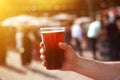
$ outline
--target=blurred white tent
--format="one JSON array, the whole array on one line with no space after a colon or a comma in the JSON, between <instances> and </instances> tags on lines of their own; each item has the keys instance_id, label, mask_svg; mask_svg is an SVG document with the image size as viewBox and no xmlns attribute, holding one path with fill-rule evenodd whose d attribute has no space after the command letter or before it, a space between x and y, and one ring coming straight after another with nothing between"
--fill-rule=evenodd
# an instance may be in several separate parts
<instances>
[{"instance_id":1,"label":"blurred white tent","mask_svg":"<svg viewBox=\"0 0 120 80\"><path fill-rule=\"evenodd\" d=\"M39 25L43 27L48 26L60 26L62 24L58 21L55 21L52 19L48 17L40 17L38 18L40 22L40 24Z\"/></svg>"},{"instance_id":2,"label":"blurred white tent","mask_svg":"<svg viewBox=\"0 0 120 80\"><path fill-rule=\"evenodd\" d=\"M74 23L77 24L83 23L84 22L88 22L92 20L92 18L88 17L80 17L76 19Z\"/></svg>"},{"instance_id":3,"label":"blurred white tent","mask_svg":"<svg viewBox=\"0 0 120 80\"><path fill-rule=\"evenodd\" d=\"M5 19L1 24L2 26L6 26L11 27L9 26L16 27L29 26L39 26L40 22L39 21L36 17L27 15L18 15L20 16L16 16L9 18Z\"/></svg>"},{"instance_id":4,"label":"blurred white tent","mask_svg":"<svg viewBox=\"0 0 120 80\"><path fill-rule=\"evenodd\" d=\"M76 16L71 14L61 13L58 14L51 17L51 18L55 20L71 20L75 18Z\"/></svg>"}]
</instances>

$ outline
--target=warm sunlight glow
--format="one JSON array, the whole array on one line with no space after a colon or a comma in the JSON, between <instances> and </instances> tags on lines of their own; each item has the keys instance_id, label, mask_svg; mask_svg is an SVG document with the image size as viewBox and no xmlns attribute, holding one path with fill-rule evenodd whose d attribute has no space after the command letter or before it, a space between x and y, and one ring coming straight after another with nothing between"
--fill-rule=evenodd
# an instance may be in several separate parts
<instances>
[{"instance_id":1,"label":"warm sunlight glow","mask_svg":"<svg viewBox=\"0 0 120 80\"><path fill-rule=\"evenodd\" d=\"M66 3L70 2L69 0L51 0L53 1L49 0L23 0L25 1L21 0L0 0L0 20L2 20L4 18L16 15L22 13L24 14L24 12L35 10L48 10L55 9L59 9L59 5L62 5L62 3ZM72 1L71 2L76 2L74 0L70 0Z\"/></svg>"}]
</instances>

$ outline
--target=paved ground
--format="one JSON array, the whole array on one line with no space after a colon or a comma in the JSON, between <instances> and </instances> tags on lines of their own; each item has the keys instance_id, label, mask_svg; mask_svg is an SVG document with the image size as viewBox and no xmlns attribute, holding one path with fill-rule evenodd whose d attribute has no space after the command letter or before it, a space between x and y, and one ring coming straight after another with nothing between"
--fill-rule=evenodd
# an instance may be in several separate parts
<instances>
[{"instance_id":1,"label":"paved ground","mask_svg":"<svg viewBox=\"0 0 120 80\"><path fill-rule=\"evenodd\" d=\"M28 66L24 67L21 64L20 55L14 52L9 52L7 59L7 64L9 65L5 66L0 66L0 80L93 80L93 79L88 78L84 76L78 74L70 71L55 71L57 70L53 71L47 70L40 64L42 63L33 60L32 64ZM85 52L84 56L88 57L86 58L90 58L92 57L90 53L89 52Z\"/></svg>"}]
</instances>

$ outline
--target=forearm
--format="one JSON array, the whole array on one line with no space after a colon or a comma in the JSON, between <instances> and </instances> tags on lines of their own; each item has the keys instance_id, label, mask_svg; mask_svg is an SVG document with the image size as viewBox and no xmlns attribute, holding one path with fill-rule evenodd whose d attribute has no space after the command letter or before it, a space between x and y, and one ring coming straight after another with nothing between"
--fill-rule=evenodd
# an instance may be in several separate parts
<instances>
[{"instance_id":1,"label":"forearm","mask_svg":"<svg viewBox=\"0 0 120 80\"><path fill-rule=\"evenodd\" d=\"M106 63L98 61L90 60L83 58L80 57L76 62L74 65L73 71L77 72L77 73L85 75L92 78L96 80L115 80L115 78L117 78L119 76L120 72L120 66L119 65L120 63Z\"/></svg>"}]
</instances>

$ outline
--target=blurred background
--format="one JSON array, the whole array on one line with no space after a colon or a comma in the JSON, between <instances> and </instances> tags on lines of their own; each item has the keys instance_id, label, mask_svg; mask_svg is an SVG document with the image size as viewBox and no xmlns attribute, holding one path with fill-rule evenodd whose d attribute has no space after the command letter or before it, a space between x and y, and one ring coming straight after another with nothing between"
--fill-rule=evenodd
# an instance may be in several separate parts
<instances>
[{"instance_id":1,"label":"blurred background","mask_svg":"<svg viewBox=\"0 0 120 80\"><path fill-rule=\"evenodd\" d=\"M49 27L56 26L64 27L66 28L65 35L65 42L72 46L74 50L75 50L77 55L87 58L95 60L106 61L119 61L120 59L120 25L120 1L118 0L51 0L16 0L0 0L0 80L34 80L32 79L41 80L41 79L46 80L94 80L92 79L79 74L69 71L50 71L45 69L41 64L39 49L39 44L41 41L40 33L39 28L44 27Z\"/></svg>"}]
</instances>

